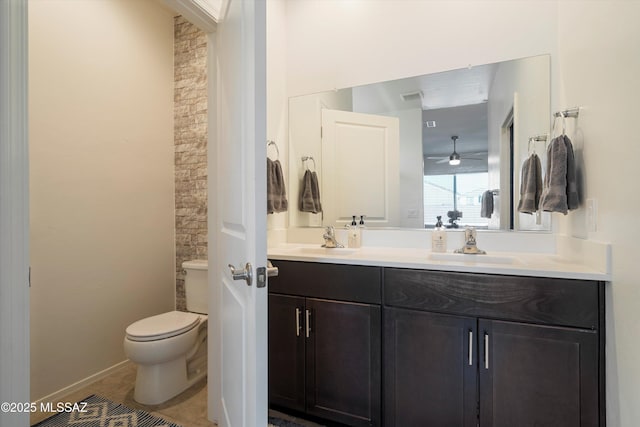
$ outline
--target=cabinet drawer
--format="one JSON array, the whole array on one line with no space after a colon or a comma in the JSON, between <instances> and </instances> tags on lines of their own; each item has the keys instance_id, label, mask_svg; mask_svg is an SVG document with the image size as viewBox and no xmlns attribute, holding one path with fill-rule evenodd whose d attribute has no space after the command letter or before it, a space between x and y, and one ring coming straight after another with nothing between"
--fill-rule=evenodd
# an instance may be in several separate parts
<instances>
[{"instance_id":1,"label":"cabinet drawer","mask_svg":"<svg viewBox=\"0 0 640 427\"><path fill-rule=\"evenodd\" d=\"M598 307L598 282L577 280L461 273L387 268L384 273L384 301L385 305L461 315L492 318L597 329L599 312Z\"/></svg>"},{"instance_id":2,"label":"cabinet drawer","mask_svg":"<svg viewBox=\"0 0 640 427\"><path fill-rule=\"evenodd\" d=\"M382 273L380 267L318 263L272 260L273 265L279 268L279 276L268 279L269 292L310 297L376 304L381 304L381 281Z\"/></svg>"}]
</instances>

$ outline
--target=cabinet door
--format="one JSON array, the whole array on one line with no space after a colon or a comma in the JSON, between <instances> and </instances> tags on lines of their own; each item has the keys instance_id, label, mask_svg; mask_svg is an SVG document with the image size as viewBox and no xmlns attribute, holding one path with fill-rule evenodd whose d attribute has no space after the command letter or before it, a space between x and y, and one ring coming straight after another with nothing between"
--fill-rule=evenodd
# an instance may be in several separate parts
<instances>
[{"instance_id":1,"label":"cabinet door","mask_svg":"<svg viewBox=\"0 0 640 427\"><path fill-rule=\"evenodd\" d=\"M306 347L307 371L306 381L307 397L307 413L353 426L380 426L380 376L381 334L380 307L375 305L306 298L309 322L309 336Z\"/></svg>"},{"instance_id":2,"label":"cabinet door","mask_svg":"<svg viewBox=\"0 0 640 427\"><path fill-rule=\"evenodd\" d=\"M395 308L385 308L385 350L384 354L385 378L385 426L391 427L420 426L475 427L477 423L477 354L476 319Z\"/></svg>"},{"instance_id":3,"label":"cabinet door","mask_svg":"<svg viewBox=\"0 0 640 427\"><path fill-rule=\"evenodd\" d=\"M512 322L480 320L479 331L482 336L482 359L480 369L480 427L542 426L549 427L589 427L598 425L598 339L596 331L524 324Z\"/></svg>"},{"instance_id":4,"label":"cabinet door","mask_svg":"<svg viewBox=\"0 0 640 427\"><path fill-rule=\"evenodd\" d=\"M305 367L305 340L303 319L304 309L304 298L274 294L269 294L269 400L271 404L277 405L301 411L305 410L305 389L304 385Z\"/></svg>"}]
</instances>

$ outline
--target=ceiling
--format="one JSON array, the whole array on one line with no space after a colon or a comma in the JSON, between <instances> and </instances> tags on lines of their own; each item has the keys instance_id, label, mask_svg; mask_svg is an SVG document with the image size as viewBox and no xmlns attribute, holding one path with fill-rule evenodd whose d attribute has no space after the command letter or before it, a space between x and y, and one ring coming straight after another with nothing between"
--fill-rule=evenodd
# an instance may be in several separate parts
<instances>
[{"instance_id":1,"label":"ceiling","mask_svg":"<svg viewBox=\"0 0 640 427\"><path fill-rule=\"evenodd\" d=\"M423 153L425 157L425 169L437 173L446 173L447 168L454 168L448 164L437 163L439 159L427 159L436 156L448 157L453 151L452 135L457 135L456 151L462 156L462 164L456 167L456 172L468 172L483 168L486 170L488 133L487 126L487 101L489 92L498 64L488 64L479 66L367 85L353 88L354 111L373 114L392 111L419 108L423 110ZM435 121L436 127L426 127L426 121ZM465 161L465 154L470 158L482 159ZM469 153L484 153L471 155Z\"/></svg>"}]
</instances>

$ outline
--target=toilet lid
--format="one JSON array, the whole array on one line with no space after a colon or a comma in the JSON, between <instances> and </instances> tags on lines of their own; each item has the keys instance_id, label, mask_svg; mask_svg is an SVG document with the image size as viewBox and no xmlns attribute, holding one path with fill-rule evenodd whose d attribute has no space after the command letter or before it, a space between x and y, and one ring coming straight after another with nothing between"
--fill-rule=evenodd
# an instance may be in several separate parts
<instances>
[{"instance_id":1,"label":"toilet lid","mask_svg":"<svg viewBox=\"0 0 640 427\"><path fill-rule=\"evenodd\" d=\"M192 313L177 311L173 311L142 319L135 322L126 328L126 334L128 338L134 341L149 341L167 338L181 334L193 328L199 323L200 317L199 315Z\"/></svg>"}]
</instances>

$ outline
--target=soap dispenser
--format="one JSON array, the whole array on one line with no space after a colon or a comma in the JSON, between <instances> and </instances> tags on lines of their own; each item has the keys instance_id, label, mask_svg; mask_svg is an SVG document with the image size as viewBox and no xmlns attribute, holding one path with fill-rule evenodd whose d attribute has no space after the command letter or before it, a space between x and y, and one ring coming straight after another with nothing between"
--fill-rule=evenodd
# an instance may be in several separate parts
<instances>
[{"instance_id":1,"label":"soap dispenser","mask_svg":"<svg viewBox=\"0 0 640 427\"><path fill-rule=\"evenodd\" d=\"M359 248L361 244L361 231L356 221L356 217L357 216L353 215L351 224L348 229L348 247L353 248Z\"/></svg>"},{"instance_id":2,"label":"soap dispenser","mask_svg":"<svg viewBox=\"0 0 640 427\"><path fill-rule=\"evenodd\" d=\"M442 253L446 252L447 246L447 237L445 229L441 220L441 216L437 216L437 221L435 225L435 228L432 233L432 252L438 252Z\"/></svg>"},{"instance_id":3,"label":"soap dispenser","mask_svg":"<svg viewBox=\"0 0 640 427\"><path fill-rule=\"evenodd\" d=\"M365 225L364 218L365 217L364 215L360 215L360 220L358 225L359 235L359 245L357 246L361 247L363 243L364 237L364 231L366 227Z\"/></svg>"}]
</instances>

